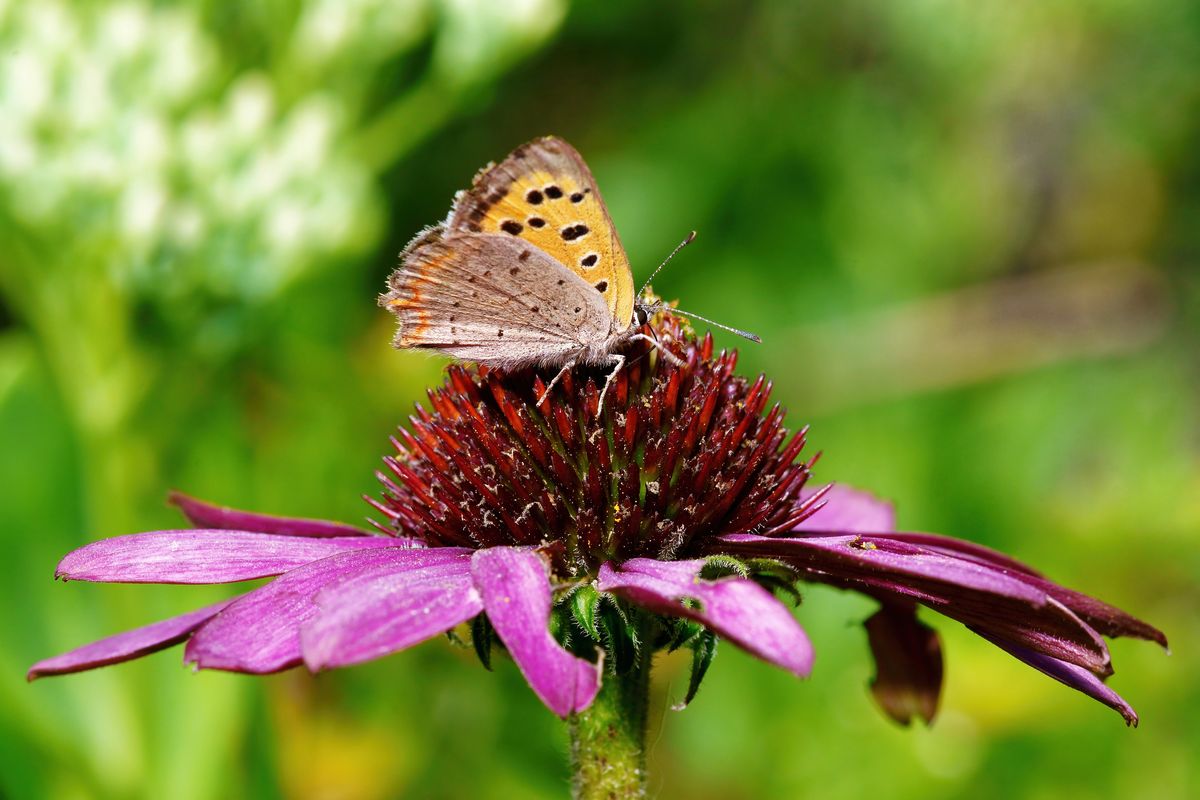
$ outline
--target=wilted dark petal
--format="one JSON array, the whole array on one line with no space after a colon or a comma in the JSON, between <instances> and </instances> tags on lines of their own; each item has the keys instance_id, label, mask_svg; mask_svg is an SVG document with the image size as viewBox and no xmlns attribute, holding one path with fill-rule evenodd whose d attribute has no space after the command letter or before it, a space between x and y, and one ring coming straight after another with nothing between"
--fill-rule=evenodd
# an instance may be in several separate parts
<instances>
[{"instance_id":1,"label":"wilted dark petal","mask_svg":"<svg viewBox=\"0 0 1200 800\"><path fill-rule=\"evenodd\" d=\"M1054 583L1029 566L1000 552L969 542L940 535L919 533L895 533L885 537L969 559L1001 569L1008 569L1025 574L1023 580L1038 587L1068 608L1100 633L1113 638L1125 636L1154 641L1166 648L1168 640L1161 631L1122 610L1087 595Z\"/></svg>"},{"instance_id":2,"label":"wilted dark petal","mask_svg":"<svg viewBox=\"0 0 1200 800\"><path fill-rule=\"evenodd\" d=\"M1028 649L991 635L985 631L972 628L974 632L1029 665L1069 687L1073 688L1112 708L1120 713L1128 725L1137 726L1138 716L1132 707L1117 693L1105 685L1102 680L1083 668Z\"/></svg>"},{"instance_id":3,"label":"wilted dark petal","mask_svg":"<svg viewBox=\"0 0 1200 800\"><path fill-rule=\"evenodd\" d=\"M873 695L883 710L900 725L908 726L915 715L930 724L937 713L943 676L943 657L938 633L917 619L915 606L886 603L864 625L876 665L876 675L871 685Z\"/></svg>"},{"instance_id":4,"label":"wilted dark petal","mask_svg":"<svg viewBox=\"0 0 1200 800\"><path fill-rule=\"evenodd\" d=\"M506 547L494 547L474 552L471 563L471 573L484 604L489 620L533 690L554 713L564 718L589 706L597 693L600 683L600 665L572 655L560 646L549 631L552 595L546 564L534 550Z\"/></svg>"},{"instance_id":5,"label":"wilted dark petal","mask_svg":"<svg viewBox=\"0 0 1200 800\"><path fill-rule=\"evenodd\" d=\"M381 565L399 563L426 551L392 547L343 552L292 570L273 581L240 597L210 621L199 628L189 641L185 651L185 662L195 663L198 667L252 673L269 673L295 666L301 661L299 630L301 626L315 616L317 609L313 601L316 594L327 585Z\"/></svg>"},{"instance_id":6,"label":"wilted dark petal","mask_svg":"<svg viewBox=\"0 0 1200 800\"><path fill-rule=\"evenodd\" d=\"M34 664L27 673L27 679L32 680L41 677L78 672L135 659L161 650L181 642L200 626L236 599L232 598L197 610L108 637Z\"/></svg>"},{"instance_id":7,"label":"wilted dark petal","mask_svg":"<svg viewBox=\"0 0 1200 800\"><path fill-rule=\"evenodd\" d=\"M1101 675L1110 671L1108 648L1098 633L1042 589L1026 580L1028 576L883 536L847 536L813 533L800 538L762 537L735 535L721 537L723 551L734 555L776 558L803 571L803 579L863 591L878 597L916 600L947 616L982 628L1045 654L1075 663Z\"/></svg>"},{"instance_id":8,"label":"wilted dark petal","mask_svg":"<svg viewBox=\"0 0 1200 800\"><path fill-rule=\"evenodd\" d=\"M800 493L801 501L807 500L821 491L825 492L820 501L825 505L795 526L794 531L836 531L840 533L871 533L892 531L895 527L895 510L893 504L879 499L867 492L836 484L824 490L806 488Z\"/></svg>"},{"instance_id":9,"label":"wilted dark petal","mask_svg":"<svg viewBox=\"0 0 1200 800\"><path fill-rule=\"evenodd\" d=\"M871 535L908 543L956 557L974 561L991 567L1010 570L1028 575L1041 575L1035 569L1003 553L976 543L937 534L882 531Z\"/></svg>"},{"instance_id":10,"label":"wilted dark petal","mask_svg":"<svg viewBox=\"0 0 1200 800\"><path fill-rule=\"evenodd\" d=\"M301 647L305 663L312 671L364 662L399 651L442 633L479 614L484 606L470 575L470 551L462 548L432 548L425 550L410 550L407 557L383 564L326 587L316 597L317 615L301 629Z\"/></svg>"},{"instance_id":11,"label":"wilted dark petal","mask_svg":"<svg viewBox=\"0 0 1200 800\"><path fill-rule=\"evenodd\" d=\"M735 576L712 581L700 579L699 575L706 563L703 559L668 562L642 558L625 561L617 569L608 563L601 566L596 586L599 590L620 595L655 612L696 620L760 658L803 677L810 673L813 661L813 650L807 636L788 608L763 587L750 580Z\"/></svg>"},{"instance_id":12,"label":"wilted dark petal","mask_svg":"<svg viewBox=\"0 0 1200 800\"><path fill-rule=\"evenodd\" d=\"M238 530L289 536L325 538L330 537L366 536L374 534L361 528L343 523L315 519L282 517L238 510L208 503L179 492L172 492L169 496L169 502L177 506L194 525L200 528Z\"/></svg>"},{"instance_id":13,"label":"wilted dark petal","mask_svg":"<svg viewBox=\"0 0 1200 800\"><path fill-rule=\"evenodd\" d=\"M960 599L943 602L924 603L930 608L971 627L983 629L1051 657L1069 662L1102 676L1112 674L1111 657L1103 637L1057 600L1050 598L1045 606L1030 614L1003 602L989 604L986 599L970 602Z\"/></svg>"},{"instance_id":14,"label":"wilted dark petal","mask_svg":"<svg viewBox=\"0 0 1200 800\"><path fill-rule=\"evenodd\" d=\"M405 540L387 537L343 537L322 539L280 536L253 532L210 529L190 529L161 531L121 536L100 540L73 551L63 558L56 570L56 576L68 580L129 583L209 584L241 581L277 575L308 563L350 550L407 547Z\"/></svg>"},{"instance_id":15,"label":"wilted dark petal","mask_svg":"<svg viewBox=\"0 0 1200 800\"><path fill-rule=\"evenodd\" d=\"M1046 593L1019 579L985 565L889 539L830 533L809 535L802 537L769 537L746 534L736 534L719 537L712 549L716 552L779 559L802 570L813 570L840 578L877 578L923 589L933 586L956 586L1021 601L1035 607L1046 604Z\"/></svg>"}]
</instances>

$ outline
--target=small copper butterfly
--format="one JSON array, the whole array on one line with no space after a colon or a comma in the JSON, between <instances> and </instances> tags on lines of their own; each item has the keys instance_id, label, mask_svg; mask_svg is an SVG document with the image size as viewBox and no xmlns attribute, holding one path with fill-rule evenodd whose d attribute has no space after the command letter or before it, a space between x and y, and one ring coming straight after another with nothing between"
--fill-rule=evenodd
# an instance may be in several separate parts
<instances>
[{"instance_id":1,"label":"small copper butterfly","mask_svg":"<svg viewBox=\"0 0 1200 800\"><path fill-rule=\"evenodd\" d=\"M401 265L388 279L389 290L379 301L399 318L395 347L434 349L456 359L507 368L534 366L560 369L538 403L542 402L564 373L578 365L613 367L600 396L600 408L611 379L625 364L619 348L635 339L647 340L670 360L678 360L640 329L655 309L636 294L629 262L590 170L575 149L558 137L543 137L517 148L499 164L486 166L475 178L470 189L457 193L447 220L423 231L401 252Z\"/></svg>"}]
</instances>

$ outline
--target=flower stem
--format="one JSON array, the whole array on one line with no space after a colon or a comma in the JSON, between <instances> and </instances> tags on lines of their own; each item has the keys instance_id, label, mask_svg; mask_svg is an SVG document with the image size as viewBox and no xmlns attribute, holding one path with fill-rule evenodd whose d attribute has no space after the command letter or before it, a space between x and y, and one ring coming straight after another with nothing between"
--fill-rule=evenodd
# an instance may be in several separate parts
<instances>
[{"instance_id":1,"label":"flower stem","mask_svg":"<svg viewBox=\"0 0 1200 800\"><path fill-rule=\"evenodd\" d=\"M652 654L645 652L625 674L605 674L601 689L590 707L570 719L572 782L572 795L578 800L593 800L615 798L641 798L645 796L646 782L646 762L645 747Z\"/></svg>"}]
</instances>

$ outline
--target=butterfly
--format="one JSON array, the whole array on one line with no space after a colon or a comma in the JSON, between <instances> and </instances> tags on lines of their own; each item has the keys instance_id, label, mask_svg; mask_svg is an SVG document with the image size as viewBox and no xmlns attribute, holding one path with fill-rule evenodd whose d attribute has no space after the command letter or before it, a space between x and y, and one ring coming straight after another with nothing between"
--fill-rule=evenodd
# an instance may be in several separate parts
<instances>
[{"instance_id":1,"label":"butterfly","mask_svg":"<svg viewBox=\"0 0 1200 800\"><path fill-rule=\"evenodd\" d=\"M657 307L635 293L630 264L591 172L578 152L562 139L548 135L519 147L499 164L489 165L477 174L470 189L457 193L446 221L422 231L401 253L401 264L390 277L380 304L395 313L400 325L393 346L436 350L455 359L510 369L530 366L559 369L538 400L539 406L566 372L577 366L612 367L598 401L600 410L609 385L626 361L620 350L635 339L648 341L675 364L679 360L641 329Z\"/></svg>"}]
</instances>

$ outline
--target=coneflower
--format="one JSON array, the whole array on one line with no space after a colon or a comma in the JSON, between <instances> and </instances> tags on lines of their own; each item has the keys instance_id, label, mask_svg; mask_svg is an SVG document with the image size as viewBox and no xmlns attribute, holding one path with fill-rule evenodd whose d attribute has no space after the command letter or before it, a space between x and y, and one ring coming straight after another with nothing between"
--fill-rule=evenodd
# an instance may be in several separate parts
<instances>
[{"instance_id":1,"label":"coneflower","mask_svg":"<svg viewBox=\"0 0 1200 800\"><path fill-rule=\"evenodd\" d=\"M487 666L496 647L508 652L540 700L572 725L575 790L579 796L633 796L643 790L646 699L654 653L688 647L693 653L693 675L683 703L692 700L722 638L802 678L812 670L813 648L785 600L798 599L798 583L817 582L866 593L881 605L865 625L878 670L872 688L883 710L902 724L936 714L943 673L937 633L916 619L918 604L956 620L1029 665L1119 711L1129 725L1137 722L1135 711L1102 681L1112 670L1104 637L1131 636L1167 644L1163 633L1118 609L1054 583L1018 561L970 542L929 534L895 532L891 505L849 488L808 486L815 458L801 459L806 431L790 433L765 377L749 380L735 374L736 352L714 354L712 338L697 340L683 322L665 311L646 329L681 362L673 365L647 345L635 345L598 415L600 373L570 372L539 407L545 383L537 373L449 367L447 380L392 441L396 452L384 458L376 533L330 522L288 519L223 509L178 494L173 499L197 529L152 532L98 541L66 555L56 573L64 579L119 582L225 583L278 575L273 581L230 600L91 644L32 666L30 678L72 672L128 660L186 640L184 659L200 667L264 674L303 664L314 671L376 659L469 623L473 645Z\"/></svg>"}]
</instances>

